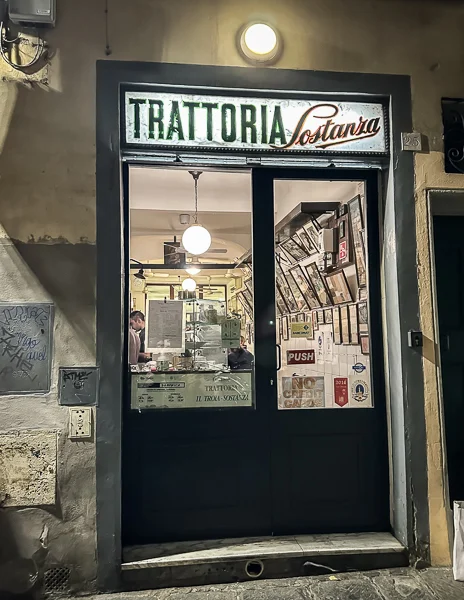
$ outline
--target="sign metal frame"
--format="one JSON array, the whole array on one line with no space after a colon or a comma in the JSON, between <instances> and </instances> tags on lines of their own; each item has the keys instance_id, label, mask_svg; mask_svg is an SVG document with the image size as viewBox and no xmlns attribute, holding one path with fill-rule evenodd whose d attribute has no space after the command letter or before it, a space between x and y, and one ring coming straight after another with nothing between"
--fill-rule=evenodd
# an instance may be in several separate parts
<instances>
[{"instance_id":1,"label":"sign metal frame","mask_svg":"<svg viewBox=\"0 0 464 600\"><path fill-rule=\"evenodd\" d=\"M272 90L267 91L250 89L198 88L187 86L151 85L123 85L120 89L120 109L121 147L124 152L131 152L143 150L147 152L175 152L179 151L241 155L283 156L368 157L388 157L390 150L390 133L387 102L384 98L369 96L342 96L314 94L306 92L279 92ZM197 144L185 144L176 139L172 139L170 143L158 143L154 140L149 142L141 139L140 142L128 139L126 115L126 94L152 94L155 99L157 94L168 94L172 96L179 96L178 101L183 96L215 97L225 99L249 101L258 100L273 102L307 102L310 108L311 103L339 105L374 105L382 108L381 130L384 136L384 146L381 151L365 149L357 150L340 150L339 146L335 145L327 149L287 148L288 149L255 147L248 145L239 148L226 143L222 144L209 143ZM183 129L187 132L189 124L185 121ZM169 115L165 115L165 123L169 123ZM349 143L356 145L356 140ZM300 132L304 133L304 126Z\"/></svg>"}]
</instances>

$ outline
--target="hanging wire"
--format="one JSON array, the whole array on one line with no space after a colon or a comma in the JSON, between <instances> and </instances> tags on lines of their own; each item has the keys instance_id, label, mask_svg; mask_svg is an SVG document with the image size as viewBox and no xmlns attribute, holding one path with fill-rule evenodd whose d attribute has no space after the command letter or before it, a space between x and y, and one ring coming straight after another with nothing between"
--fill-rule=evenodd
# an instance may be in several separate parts
<instances>
[{"instance_id":1,"label":"hanging wire","mask_svg":"<svg viewBox=\"0 0 464 600\"><path fill-rule=\"evenodd\" d=\"M12 39L8 39L8 34L7 27L5 22L0 22L0 55L8 65L17 70L23 70L31 67L38 63L46 50L46 44L35 30L35 36L38 40L36 43L23 36L19 35ZM22 63L15 62L11 57L12 46L16 46L17 52L20 53L24 52L23 46L35 48L35 53L33 57L27 56L29 60L28 62Z\"/></svg>"},{"instance_id":2,"label":"hanging wire","mask_svg":"<svg viewBox=\"0 0 464 600\"><path fill-rule=\"evenodd\" d=\"M198 181L200 176L202 172L200 171L189 171L189 172L192 176L194 180L194 184L195 204L195 209L194 220L195 224L198 224Z\"/></svg>"},{"instance_id":3,"label":"hanging wire","mask_svg":"<svg viewBox=\"0 0 464 600\"><path fill-rule=\"evenodd\" d=\"M105 41L106 43L105 48L105 52L106 56L110 56L112 54L112 50L110 45L109 26L109 1L105 0Z\"/></svg>"}]
</instances>

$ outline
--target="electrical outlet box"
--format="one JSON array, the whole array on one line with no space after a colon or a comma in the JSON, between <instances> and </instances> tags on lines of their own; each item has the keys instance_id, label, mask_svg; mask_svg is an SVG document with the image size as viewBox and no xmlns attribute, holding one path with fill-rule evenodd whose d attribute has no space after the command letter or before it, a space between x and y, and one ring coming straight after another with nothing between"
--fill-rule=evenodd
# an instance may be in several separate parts
<instances>
[{"instance_id":1,"label":"electrical outlet box","mask_svg":"<svg viewBox=\"0 0 464 600\"><path fill-rule=\"evenodd\" d=\"M331 253L335 252L335 229L330 229L324 228L319 231L319 252L324 253L322 252Z\"/></svg>"},{"instance_id":2,"label":"electrical outlet box","mask_svg":"<svg viewBox=\"0 0 464 600\"><path fill-rule=\"evenodd\" d=\"M37 26L48 27L54 27L56 18L56 0L9 0L8 4L9 12L9 17L12 22L18 25L22 25L28 27Z\"/></svg>"},{"instance_id":3,"label":"electrical outlet box","mask_svg":"<svg viewBox=\"0 0 464 600\"><path fill-rule=\"evenodd\" d=\"M92 438L92 407L69 407L69 439L88 439Z\"/></svg>"}]
</instances>

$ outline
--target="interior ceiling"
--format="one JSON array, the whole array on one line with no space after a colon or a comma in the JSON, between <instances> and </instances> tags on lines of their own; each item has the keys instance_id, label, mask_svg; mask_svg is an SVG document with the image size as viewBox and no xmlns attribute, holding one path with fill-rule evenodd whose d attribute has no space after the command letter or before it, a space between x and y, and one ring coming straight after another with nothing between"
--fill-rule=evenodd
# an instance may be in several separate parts
<instances>
[{"instance_id":1,"label":"interior ceiling","mask_svg":"<svg viewBox=\"0 0 464 600\"><path fill-rule=\"evenodd\" d=\"M169 238L176 234L181 235L187 226L180 224L179 213L170 211L142 209L131 209L130 217L131 219L131 235L141 236L152 235L163 235ZM247 213L221 212L202 212L198 222L209 230L213 237L224 235L245 234L251 235L251 214Z\"/></svg>"},{"instance_id":2,"label":"interior ceiling","mask_svg":"<svg viewBox=\"0 0 464 600\"><path fill-rule=\"evenodd\" d=\"M168 205L171 210L182 212L194 212L194 181L188 170L172 168L164 169L145 167L131 167L129 181L130 209L166 209ZM251 212L251 177L249 172L204 171L201 175L198 182L199 211L216 212Z\"/></svg>"},{"instance_id":3,"label":"interior ceiling","mask_svg":"<svg viewBox=\"0 0 464 600\"><path fill-rule=\"evenodd\" d=\"M130 210L165 210L169 207L170 211L193 213L194 207L194 186L192 177L186 169L145 167L135 166L130 168L129 188ZM199 179L198 190L198 208L200 212L212 212L217 215L222 212L251 212L251 172L227 171L203 171ZM294 207L298 202L340 201L356 195L358 183L349 181L277 180L275 184L275 196L276 212L291 200Z\"/></svg>"},{"instance_id":4,"label":"interior ceiling","mask_svg":"<svg viewBox=\"0 0 464 600\"><path fill-rule=\"evenodd\" d=\"M131 240L131 257L143 262L162 261L164 256L163 243L177 236L179 241L186 226L180 223L179 215L183 213L192 215L194 211L194 181L187 169L132 166L130 170L129 189ZM208 262L233 262L249 250L251 243L251 202L252 196L250 171L211 170L202 172L198 186L198 198L199 222L209 230L213 239L212 247L227 249L227 253L204 256ZM277 223L301 202L335 202L346 201L358 193L358 182L342 181L288 180L275 180L275 218Z\"/></svg>"}]
</instances>

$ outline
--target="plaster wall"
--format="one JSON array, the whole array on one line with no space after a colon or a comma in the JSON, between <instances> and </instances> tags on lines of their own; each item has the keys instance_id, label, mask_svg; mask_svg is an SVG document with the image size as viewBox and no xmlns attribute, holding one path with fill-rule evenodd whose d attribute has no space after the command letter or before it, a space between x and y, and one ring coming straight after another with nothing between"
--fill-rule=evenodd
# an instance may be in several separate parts
<instances>
[{"instance_id":1,"label":"plaster wall","mask_svg":"<svg viewBox=\"0 0 464 600\"><path fill-rule=\"evenodd\" d=\"M421 320L425 336L424 359L426 414L428 441L431 557L434 564L448 564L450 556L442 470L443 462L436 374L435 336L432 317L430 263L426 205L426 188L463 188L462 176L444 175L440 98L464 96L463 36L464 7L453 1L413 0L264 0L178 0L172 3L161 0L112 0L109 4L108 28L111 59L246 66L236 49L235 34L244 21L259 18L275 23L282 35L285 49L276 68L406 74L412 78L414 128L428 137L430 152L416 156L416 212L417 264L420 289ZM57 366L93 364L95 356L95 61L105 58L105 3L90 1L59 0L57 28L45 34L53 52L50 67L35 78L43 83L30 87L11 82L12 72L0 63L0 223L2 230L0 249L1 300L51 300L56 304L55 339L52 390L46 396L0 397L0 426L2 430L35 429L67 431L67 412L57 404ZM65 434L59 437L57 468L57 502L54 508L5 509L0 515L7 524L18 552L27 556L33 553L45 522L50 530L50 553L59 563L79 565L75 576L91 587L95 576L94 444L70 443Z\"/></svg>"}]
</instances>

